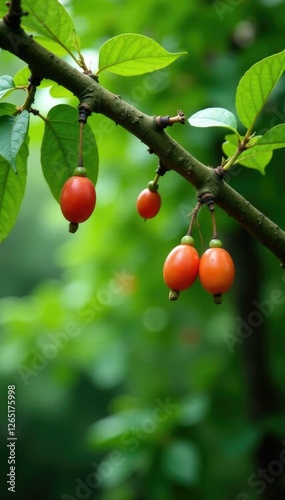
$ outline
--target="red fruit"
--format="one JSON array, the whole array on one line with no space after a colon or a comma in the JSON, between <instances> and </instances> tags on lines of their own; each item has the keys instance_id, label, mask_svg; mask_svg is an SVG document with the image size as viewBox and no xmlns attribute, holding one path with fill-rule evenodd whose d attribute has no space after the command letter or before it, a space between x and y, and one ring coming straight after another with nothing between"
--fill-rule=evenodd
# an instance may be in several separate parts
<instances>
[{"instance_id":1,"label":"red fruit","mask_svg":"<svg viewBox=\"0 0 285 500\"><path fill-rule=\"evenodd\" d=\"M66 181L62 189L60 197L60 207L65 218L72 223L81 223L87 220L91 215L95 207L96 201L96 193L94 185L91 180L86 177L78 176L74 175Z\"/></svg>"},{"instance_id":2,"label":"red fruit","mask_svg":"<svg viewBox=\"0 0 285 500\"><path fill-rule=\"evenodd\" d=\"M155 217L159 211L161 204L161 199L160 194L156 191L152 191L148 188L145 188L139 195L137 199L136 206L138 212L141 217L145 219L149 219Z\"/></svg>"},{"instance_id":3,"label":"red fruit","mask_svg":"<svg viewBox=\"0 0 285 500\"><path fill-rule=\"evenodd\" d=\"M199 256L197 250L192 246L188 244L182 244L177 246L170 252L165 261L163 269L163 277L166 284L170 289L177 291L183 291L190 287L197 277L199 266Z\"/></svg>"},{"instance_id":4,"label":"red fruit","mask_svg":"<svg viewBox=\"0 0 285 500\"><path fill-rule=\"evenodd\" d=\"M233 261L229 253L222 248L216 247L218 248L210 248L201 256L199 267L199 275L201 283L205 290L214 295L220 295L229 290L233 283L235 275L235 269Z\"/></svg>"}]
</instances>

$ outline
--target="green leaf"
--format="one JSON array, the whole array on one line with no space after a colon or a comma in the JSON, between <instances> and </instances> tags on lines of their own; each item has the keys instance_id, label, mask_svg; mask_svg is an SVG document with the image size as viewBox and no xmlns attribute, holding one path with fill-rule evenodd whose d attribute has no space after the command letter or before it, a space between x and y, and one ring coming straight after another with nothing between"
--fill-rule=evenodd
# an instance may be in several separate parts
<instances>
[{"instance_id":1,"label":"green leaf","mask_svg":"<svg viewBox=\"0 0 285 500\"><path fill-rule=\"evenodd\" d=\"M281 52L268 57L254 64L245 74L241 79L237 88L236 97L236 109L240 120L244 126L251 130L270 95L284 71L285 67L285 51Z\"/></svg>"},{"instance_id":2,"label":"green leaf","mask_svg":"<svg viewBox=\"0 0 285 500\"><path fill-rule=\"evenodd\" d=\"M128 478L134 477L136 473L138 474L150 466L150 454L144 447L140 447L136 450L131 452L127 449L123 449L120 445L121 450L115 451L115 456L113 451L109 452L102 460L98 466L99 470L104 467L104 463L114 456L119 458L118 462L116 464L112 469L111 473L104 476L104 487L107 491L111 491L111 489L127 483ZM116 498L121 499L126 498L126 496L116 495ZM130 496L128 494L128 499L130 500ZM115 491L118 491L117 487Z\"/></svg>"},{"instance_id":3,"label":"green leaf","mask_svg":"<svg viewBox=\"0 0 285 500\"><path fill-rule=\"evenodd\" d=\"M236 149L238 146L238 137L234 134L229 134L225 136L225 140L230 143L234 145L235 145Z\"/></svg>"},{"instance_id":4,"label":"green leaf","mask_svg":"<svg viewBox=\"0 0 285 500\"><path fill-rule=\"evenodd\" d=\"M2 157L0 157L0 241L4 240L10 232L14 225L18 215L25 190L27 170L28 146L28 135L26 135L25 139L18 153L16 161L17 175L15 173L11 168L9 162Z\"/></svg>"},{"instance_id":5,"label":"green leaf","mask_svg":"<svg viewBox=\"0 0 285 500\"><path fill-rule=\"evenodd\" d=\"M279 124L266 132L256 143L256 146L265 145L269 145L271 150L285 147L285 124Z\"/></svg>"},{"instance_id":6,"label":"green leaf","mask_svg":"<svg viewBox=\"0 0 285 500\"><path fill-rule=\"evenodd\" d=\"M226 428L221 432L220 443L220 448L222 452L228 459L232 459L243 458L245 454L252 453L255 448L262 437L262 431L259 427L258 429L252 425L237 422L233 422L231 426Z\"/></svg>"},{"instance_id":7,"label":"green leaf","mask_svg":"<svg viewBox=\"0 0 285 500\"><path fill-rule=\"evenodd\" d=\"M45 128L41 151L41 161L44 175L53 195L57 201L59 201L61 189L66 180L73 175L74 168L78 165L79 128L78 117L78 111L74 107L64 104L59 104L50 110L45 121ZM84 165L87 170L87 175L95 185L97 179L99 162L96 141L92 131L89 125L85 123L83 134L83 155Z\"/></svg>"},{"instance_id":8,"label":"green leaf","mask_svg":"<svg viewBox=\"0 0 285 500\"><path fill-rule=\"evenodd\" d=\"M57 84L53 84L50 89L50 95L55 98L72 98L73 96L72 92Z\"/></svg>"},{"instance_id":9,"label":"green leaf","mask_svg":"<svg viewBox=\"0 0 285 500\"><path fill-rule=\"evenodd\" d=\"M19 87L20 86L28 86L29 82L28 79L31 75L31 72L27 65L26 67L21 68L14 76L13 81L14 79L15 86Z\"/></svg>"},{"instance_id":10,"label":"green leaf","mask_svg":"<svg viewBox=\"0 0 285 500\"><path fill-rule=\"evenodd\" d=\"M225 136L226 141L230 142L232 144L237 148L239 144L239 140L240 141L244 140L244 136L237 137L237 135L233 134L229 134ZM247 147L253 146L262 136L258 135L255 135L251 137L247 144Z\"/></svg>"},{"instance_id":11,"label":"green leaf","mask_svg":"<svg viewBox=\"0 0 285 500\"><path fill-rule=\"evenodd\" d=\"M17 108L16 105L12 104L13 103L9 103L3 102L5 103L0 103L0 116L7 115L12 115L16 112Z\"/></svg>"},{"instance_id":12,"label":"green leaf","mask_svg":"<svg viewBox=\"0 0 285 500\"><path fill-rule=\"evenodd\" d=\"M117 447L122 445L127 446L132 446L133 438L132 429L141 427L146 422L152 421L152 430L148 433L149 441L157 441L164 435L169 433L169 429L173 427L176 417L175 413L166 416L165 420L157 421L154 417L154 413L153 409L147 408L133 408L106 417L97 421L92 425L90 427L87 438L91 445L97 449L101 448L104 449Z\"/></svg>"},{"instance_id":13,"label":"green leaf","mask_svg":"<svg viewBox=\"0 0 285 500\"><path fill-rule=\"evenodd\" d=\"M31 72L28 66L21 68L13 77L15 84L17 87L24 86L28 86L29 84L29 77L31 76ZM40 88L45 88L54 85L54 82L50 80L44 79L43 79L40 84Z\"/></svg>"},{"instance_id":14,"label":"green leaf","mask_svg":"<svg viewBox=\"0 0 285 500\"><path fill-rule=\"evenodd\" d=\"M166 476L178 483L185 486L189 486L198 482L201 465L201 458L197 446L183 440L177 439L174 441L169 443L165 449L162 456L162 466Z\"/></svg>"},{"instance_id":15,"label":"green leaf","mask_svg":"<svg viewBox=\"0 0 285 500\"><path fill-rule=\"evenodd\" d=\"M23 10L28 12L28 16L25 16L22 21L24 26L30 30L50 39L56 42L64 48L69 53L79 46L78 36L76 33L75 27L68 13L58 0L50 0L46 2L39 0L24 0L22 3Z\"/></svg>"},{"instance_id":16,"label":"green leaf","mask_svg":"<svg viewBox=\"0 0 285 500\"><path fill-rule=\"evenodd\" d=\"M1 99L7 94L13 90L15 89L15 84L12 77L8 75L3 75L5 76L0 77L0 99Z\"/></svg>"},{"instance_id":17,"label":"green leaf","mask_svg":"<svg viewBox=\"0 0 285 500\"><path fill-rule=\"evenodd\" d=\"M18 152L24 141L27 134L28 129L29 125L29 112L25 110L16 117L8 115L4 115L0 116L0 155L11 165L16 173L16 159Z\"/></svg>"},{"instance_id":18,"label":"green leaf","mask_svg":"<svg viewBox=\"0 0 285 500\"><path fill-rule=\"evenodd\" d=\"M162 69L170 64L186 52L174 53L169 52L152 39L142 35L130 33L119 35L106 41L101 48L99 54L99 68L97 74L106 69L119 75L126 76L140 75L146 73Z\"/></svg>"},{"instance_id":19,"label":"green leaf","mask_svg":"<svg viewBox=\"0 0 285 500\"><path fill-rule=\"evenodd\" d=\"M139 426L143 420L147 418L149 414L144 410L130 410L125 412L114 414L99 420L90 427L87 438L90 443L98 449L103 448L103 449L112 448L120 445L125 434L127 435L130 429L135 426Z\"/></svg>"},{"instance_id":20,"label":"green leaf","mask_svg":"<svg viewBox=\"0 0 285 500\"><path fill-rule=\"evenodd\" d=\"M236 161L235 164L239 164L244 166L250 168L257 170L263 175L265 174L265 168L271 160L272 156L272 150L268 149L266 145L262 146L254 146L248 149L241 154ZM222 146L224 154L230 157L235 153L238 145L231 142L227 141Z\"/></svg>"},{"instance_id":21,"label":"green leaf","mask_svg":"<svg viewBox=\"0 0 285 500\"><path fill-rule=\"evenodd\" d=\"M208 410L209 406L209 401L207 397L203 394L197 394L196 396L192 395L189 397L185 398L185 400L181 401L181 407L179 413L179 422L183 425L187 426L194 425L200 422L205 416Z\"/></svg>"},{"instance_id":22,"label":"green leaf","mask_svg":"<svg viewBox=\"0 0 285 500\"><path fill-rule=\"evenodd\" d=\"M65 46L63 46L53 39L48 38L44 36L34 36L34 40L52 53L60 57L67 55L67 51Z\"/></svg>"},{"instance_id":23,"label":"green leaf","mask_svg":"<svg viewBox=\"0 0 285 500\"><path fill-rule=\"evenodd\" d=\"M69 97L67 98L73 97L73 94L65 88L54 83L54 81L47 79L43 79L40 84L39 88L46 88L51 87L50 94L54 97L60 98L65 97ZM14 81L16 86L28 86L29 82L29 77L31 76L31 72L28 65L17 72L14 77Z\"/></svg>"},{"instance_id":24,"label":"green leaf","mask_svg":"<svg viewBox=\"0 0 285 500\"><path fill-rule=\"evenodd\" d=\"M229 111L223 108L208 108L197 112L191 116L188 120L191 125L197 127L222 127L227 128L238 134L237 130L237 121L235 116Z\"/></svg>"},{"instance_id":25,"label":"green leaf","mask_svg":"<svg viewBox=\"0 0 285 500\"><path fill-rule=\"evenodd\" d=\"M265 175L265 167L268 165L272 158L272 151L265 147L261 151L261 147L257 148L258 147L252 147L252 148L242 153L240 159L238 163L248 168L256 169L263 175Z\"/></svg>"}]
</instances>

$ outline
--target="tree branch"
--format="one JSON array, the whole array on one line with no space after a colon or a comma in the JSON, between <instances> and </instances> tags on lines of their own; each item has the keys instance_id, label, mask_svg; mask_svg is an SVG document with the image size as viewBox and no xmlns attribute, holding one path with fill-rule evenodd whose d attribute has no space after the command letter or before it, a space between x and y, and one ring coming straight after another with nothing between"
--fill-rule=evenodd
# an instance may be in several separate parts
<instances>
[{"instance_id":1,"label":"tree branch","mask_svg":"<svg viewBox=\"0 0 285 500\"><path fill-rule=\"evenodd\" d=\"M20 27L21 23L21 17L25 15L27 15L27 13L22 10L21 5L21 0L11 0L10 2L6 2L6 4L9 8L8 12L4 19L7 24L11 27L17 29Z\"/></svg>"},{"instance_id":2,"label":"tree branch","mask_svg":"<svg viewBox=\"0 0 285 500\"><path fill-rule=\"evenodd\" d=\"M265 246L280 260L282 265L285 266L285 232L281 229L216 175L213 169L201 163L175 141L163 130L158 127L155 118L143 113L100 85L93 76L84 74L44 48L36 42L21 29L7 23L4 18L0 23L0 47L8 51L27 63L31 70L36 72L38 77L50 79L69 90L78 98L80 104L84 103L92 112L100 113L109 118L135 136L150 148L160 159L167 169L175 171L182 176L196 188L199 194L206 192L212 193L216 202L226 213L232 217L245 229Z\"/></svg>"}]
</instances>

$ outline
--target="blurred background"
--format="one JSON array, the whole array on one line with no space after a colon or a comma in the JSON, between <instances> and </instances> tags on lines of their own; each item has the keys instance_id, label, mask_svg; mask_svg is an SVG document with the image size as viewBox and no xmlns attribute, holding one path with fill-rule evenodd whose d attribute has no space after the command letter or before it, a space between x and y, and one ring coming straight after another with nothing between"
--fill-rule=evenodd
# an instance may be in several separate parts
<instances>
[{"instance_id":1,"label":"blurred background","mask_svg":"<svg viewBox=\"0 0 285 500\"><path fill-rule=\"evenodd\" d=\"M236 282L219 307L197 282L172 304L161 274L165 257L187 231L190 213L196 203L194 188L173 172L160 179L161 211L155 219L144 222L135 211L136 197L154 177L158 162L141 142L103 116L92 116L90 121L97 140L100 159L96 209L92 217L72 236L42 176L39 153L44 126L38 117L31 117L27 190L18 221L0 248L0 288L1 498L11 498L7 491L7 385L16 385L16 499L25 500L185 500L284 500L285 434L284 397L285 366L284 362L285 274L275 257L217 208L218 233L236 263ZM284 0L196 1L145 0L139 5L131 0L73 0L63 2L76 25L86 63L96 72L99 47L109 38L122 33L133 32L150 36L171 52L188 51L167 69L130 79L102 72L100 83L149 115L175 115L179 108L188 116L205 107L220 106L235 112L235 90L242 75L254 62L284 49L284 20L285 4ZM235 167L226 181L284 229L284 150L276 151L264 177L254 170ZM220 164L223 129L194 129L187 124L170 128L169 133L204 164L215 166ZM257 124L259 134L285 120L284 82L282 78ZM202 239L196 226L193 234L200 254L205 250L212 235L210 214L203 208L198 217ZM75 99L54 99L45 88L37 93L35 106L43 114L60 101L78 105ZM1 51L1 74L13 75L25 64ZM16 97L23 103L24 93Z\"/></svg>"}]
</instances>

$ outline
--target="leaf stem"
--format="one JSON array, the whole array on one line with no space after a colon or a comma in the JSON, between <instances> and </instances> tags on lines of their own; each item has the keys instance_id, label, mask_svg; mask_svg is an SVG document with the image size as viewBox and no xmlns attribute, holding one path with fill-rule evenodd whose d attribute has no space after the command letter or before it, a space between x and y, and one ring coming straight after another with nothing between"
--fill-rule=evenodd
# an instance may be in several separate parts
<instances>
[{"instance_id":1,"label":"leaf stem","mask_svg":"<svg viewBox=\"0 0 285 500\"><path fill-rule=\"evenodd\" d=\"M239 156L247 149L247 145L249 141L252 136L251 136L249 131L248 130L243 140L239 142L238 148L237 149L233 155L223 164L223 170L226 171L230 169L236 162Z\"/></svg>"}]
</instances>

